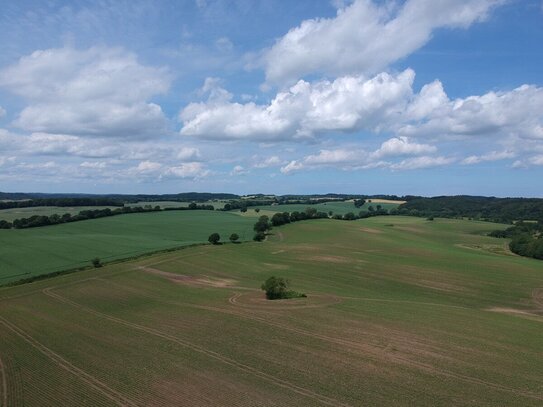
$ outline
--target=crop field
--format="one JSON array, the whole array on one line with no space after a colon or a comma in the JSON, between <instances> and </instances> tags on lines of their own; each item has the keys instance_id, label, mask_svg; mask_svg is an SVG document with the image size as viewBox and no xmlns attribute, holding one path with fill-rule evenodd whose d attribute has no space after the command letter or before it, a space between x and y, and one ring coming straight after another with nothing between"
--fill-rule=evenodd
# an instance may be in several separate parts
<instances>
[{"instance_id":1,"label":"crop field","mask_svg":"<svg viewBox=\"0 0 543 407\"><path fill-rule=\"evenodd\" d=\"M380 204L382 208L388 210L398 207L400 204L388 202L384 203L370 202L372 203L367 202L361 207L357 209L352 201L339 201L337 202L328 202L310 205L302 204L269 205L265 206L249 207L245 215L248 216L259 216L264 214L269 216L279 212L290 212L297 211L302 212L308 207L314 208L318 211L326 212L327 213L331 211L335 214L342 215L346 213L351 212L358 214L358 212L368 210L369 205L375 207ZM254 212L255 208L261 209L259 213Z\"/></svg>"},{"instance_id":2,"label":"crop field","mask_svg":"<svg viewBox=\"0 0 543 407\"><path fill-rule=\"evenodd\" d=\"M452 406L541 406L543 402L543 269L541 261L511 255L504 240L487 237L486 233L503 225L469 221L387 216L349 222L326 220L303 221L277 228L266 242L192 247L0 290L0 405L17 406L71 405L84 406ZM290 278L293 289L306 293L308 298L267 302L258 287L271 275ZM143 238L135 222L123 225L108 224L99 229L126 230L113 238L121 246L124 239ZM157 225L146 244L164 234L170 243L176 231L186 233L170 219ZM243 229L246 225L229 219L246 219L229 213L217 213L211 229L221 220ZM99 249L103 235L87 231L89 242L80 237L79 244ZM119 216L119 222L132 216L170 215L170 213ZM77 253L74 247L63 251Z\"/></svg>"},{"instance_id":3,"label":"crop field","mask_svg":"<svg viewBox=\"0 0 543 407\"><path fill-rule=\"evenodd\" d=\"M0 230L0 285L25 278L89 265L92 258L99 257L103 262L140 255L144 253L205 242L211 233L218 232L225 241L231 233L237 233L242 240L250 240L253 236L252 228L254 221L230 213L210 211L169 211L129 214L36 228L22 229Z\"/></svg>"},{"instance_id":4,"label":"crop field","mask_svg":"<svg viewBox=\"0 0 543 407\"><path fill-rule=\"evenodd\" d=\"M35 215L44 216L49 216L55 214L62 215L66 213L73 215L77 214L81 211L86 210L94 210L110 208L115 210L115 207L101 206L83 206L67 207L45 206L36 206L38 207L16 208L6 209L0 210L0 220L5 220L11 222L16 219L21 218L27 218Z\"/></svg>"},{"instance_id":5,"label":"crop field","mask_svg":"<svg viewBox=\"0 0 543 407\"><path fill-rule=\"evenodd\" d=\"M127 204L127 206L132 206L130 207L139 206L152 205L153 207L158 205L162 208L167 208L188 207L191 202L185 201L187 202L173 201L142 201L140 202ZM227 201L206 201L204 202L196 202L200 205L213 205L215 209L222 209Z\"/></svg>"}]
</instances>

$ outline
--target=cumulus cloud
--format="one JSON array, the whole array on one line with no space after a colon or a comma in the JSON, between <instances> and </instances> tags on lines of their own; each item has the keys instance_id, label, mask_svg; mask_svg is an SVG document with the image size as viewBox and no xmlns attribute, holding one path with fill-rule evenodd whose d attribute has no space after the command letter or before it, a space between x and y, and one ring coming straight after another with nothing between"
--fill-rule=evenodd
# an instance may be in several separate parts
<instances>
[{"instance_id":1,"label":"cumulus cloud","mask_svg":"<svg viewBox=\"0 0 543 407\"><path fill-rule=\"evenodd\" d=\"M425 105L424 99L418 97L413 106L417 106L416 115L410 110L411 116L407 116L405 120L414 119L414 123L405 125L399 128L399 134L413 136L476 136L493 135L516 136L527 139L543 139L543 89L534 85L523 85L509 92L489 92L480 96L470 96L463 99L449 100L444 93L438 89L438 85L434 83L429 102Z\"/></svg>"},{"instance_id":2,"label":"cumulus cloud","mask_svg":"<svg viewBox=\"0 0 543 407\"><path fill-rule=\"evenodd\" d=\"M168 90L172 78L168 71L162 68L149 67L140 64L135 55L120 48L93 47L86 50L77 50L70 48L42 50L21 58L17 63L0 71L0 86L20 96L29 103L15 120L14 125L27 131L45 133L103 137L134 138L142 138L160 135L166 131L166 120L160 106L148 101L152 96L164 93Z\"/></svg>"},{"instance_id":3,"label":"cumulus cloud","mask_svg":"<svg viewBox=\"0 0 543 407\"><path fill-rule=\"evenodd\" d=\"M212 173L203 163L197 162L192 162L190 163L183 163L178 166L169 167L162 175L166 177L180 178L184 178L197 179L206 177Z\"/></svg>"},{"instance_id":4,"label":"cumulus cloud","mask_svg":"<svg viewBox=\"0 0 543 407\"><path fill-rule=\"evenodd\" d=\"M370 0L357 0L351 5L340 7L335 18L321 18L306 20L283 36L269 49L263 55L260 64L264 66L266 74L266 82L272 84L290 84L308 74L317 73L336 76L356 73L373 74L420 48L430 40L434 30L444 27L449 28L466 28L474 23L485 19L492 8L502 3L502 0L407 0L402 6L392 2L383 2L379 4Z\"/></svg>"},{"instance_id":5,"label":"cumulus cloud","mask_svg":"<svg viewBox=\"0 0 543 407\"><path fill-rule=\"evenodd\" d=\"M426 144L420 144L412 141L406 137L399 137L390 139L382 143L379 149L371 152L362 149L350 148L341 148L330 150L326 149L320 150L318 154L309 155L300 160L293 160L279 170L283 173L287 174L306 169L312 169L326 167L333 167L346 170L376 168L378 167L394 169L409 169L422 168L430 166L445 165L454 161L443 157L435 157L426 155L437 151L437 147ZM391 159L403 156L416 156L399 162L389 161Z\"/></svg>"},{"instance_id":6,"label":"cumulus cloud","mask_svg":"<svg viewBox=\"0 0 543 407\"><path fill-rule=\"evenodd\" d=\"M310 83L302 80L287 90L278 93L269 104L261 105L250 102L245 104L232 101L233 96L213 82L214 89L209 90L210 98L205 102L189 104L180 114L183 125L180 134L215 140L230 140L243 139L257 141L306 140L326 132L351 132L360 131L397 134L400 138L394 141L395 145L384 146L383 154L389 148L402 148L401 137L467 137L491 135L497 138L517 137L523 139L543 140L543 89L534 85L523 85L510 91L498 91L450 100L439 80L426 85L417 93L413 90L414 71L408 69L398 74L381 73L366 81L362 76L344 76L332 81L321 81ZM211 85L206 81L205 88Z\"/></svg>"},{"instance_id":7,"label":"cumulus cloud","mask_svg":"<svg viewBox=\"0 0 543 407\"><path fill-rule=\"evenodd\" d=\"M180 118L183 123L181 134L209 139L248 139L262 141L308 138L319 132L330 131L351 131L363 129L377 131L403 114L406 105L412 95L413 71L409 69L397 74L382 73L368 80L360 76L349 76L338 78L333 81L322 81L311 83L302 80L286 91L278 93L268 105L258 105L252 102L244 104L231 101L232 95L222 89L216 87L216 83L207 80L203 88L211 93L207 102L191 103L181 111ZM216 88L210 89L211 84Z\"/></svg>"}]
</instances>

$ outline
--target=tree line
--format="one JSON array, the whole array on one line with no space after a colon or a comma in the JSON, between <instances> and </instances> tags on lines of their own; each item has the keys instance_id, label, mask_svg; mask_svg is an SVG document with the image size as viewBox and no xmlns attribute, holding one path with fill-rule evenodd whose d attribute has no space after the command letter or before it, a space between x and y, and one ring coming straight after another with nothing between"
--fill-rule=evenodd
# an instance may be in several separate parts
<instances>
[{"instance_id":1,"label":"tree line","mask_svg":"<svg viewBox=\"0 0 543 407\"><path fill-rule=\"evenodd\" d=\"M396 210L392 210L390 214L430 217L459 218L458 217L502 223L511 223L521 220L526 220L543 221L543 199L533 198L503 198L468 196L442 196L430 198L415 198L399 206Z\"/></svg>"},{"instance_id":2,"label":"tree line","mask_svg":"<svg viewBox=\"0 0 543 407\"><path fill-rule=\"evenodd\" d=\"M41 199L35 199L16 201L8 201L0 202L0 210L5 209L22 208L42 206L72 207L81 206L106 206L121 207L125 204L119 200L107 198L45 198Z\"/></svg>"}]
</instances>

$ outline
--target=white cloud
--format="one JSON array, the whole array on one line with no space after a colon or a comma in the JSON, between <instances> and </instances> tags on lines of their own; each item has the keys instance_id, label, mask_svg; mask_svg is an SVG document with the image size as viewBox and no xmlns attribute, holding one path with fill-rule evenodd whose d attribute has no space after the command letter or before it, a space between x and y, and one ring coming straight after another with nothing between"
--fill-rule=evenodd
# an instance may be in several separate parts
<instances>
[{"instance_id":1,"label":"white cloud","mask_svg":"<svg viewBox=\"0 0 543 407\"><path fill-rule=\"evenodd\" d=\"M6 114L7 113L5 109L1 106L0 107L0 118L4 117Z\"/></svg>"},{"instance_id":2,"label":"white cloud","mask_svg":"<svg viewBox=\"0 0 543 407\"><path fill-rule=\"evenodd\" d=\"M193 162L198 160L201 158L201 154L199 149L198 148L190 147L182 147L179 151L177 155L177 158L182 161L193 161Z\"/></svg>"},{"instance_id":3,"label":"white cloud","mask_svg":"<svg viewBox=\"0 0 543 407\"><path fill-rule=\"evenodd\" d=\"M199 137L207 139L227 139L276 140L295 139L312 137L316 133L327 131L351 131L361 129L376 131L402 115L408 102L412 95L413 71L409 69L395 75L382 73L368 80L360 76L349 76L338 78L332 82L326 81L311 83L300 81L286 91L278 93L268 105L258 105L252 102L244 104L229 101L233 96L217 87L217 83L207 79L203 88L211 93L207 102L191 103L181 111L180 117L183 122L182 135Z\"/></svg>"},{"instance_id":4,"label":"white cloud","mask_svg":"<svg viewBox=\"0 0 543 407\"><path fill-rule=\"evenodd\" d=\"M90 169L104 169L107 167L107 163L103 161L96 161L88 162L90 161L85 161L80 164L80 167Z\"/></svg>"},{"instance_id":5,"label":"white cloud","mask_svg":"<svg viewBox=\"0 0 543 407\"><path fill-rule=\"evenodd\" d=\"M353 4L339 9L335 18L320 18L303 21L298 27L292 29L263 54L261 62L265 69L267 83L276 84L290 84L309 73L322 73L333 76L357 73L373 74L420 48L430 40L434 30L442 27L453 28L466 28L476 22L484 19L492 8L502 3L502 0L408 0L401 6L394 2L383 2L379 5L370 0L357 0Z\"/></svg>"},{"instance_id":6,"label":"white cloud","mask_svg":"<svg viewBox=\"0 0 543 407\"><path fill-rule=\"evenodd\" d=\"M491 152L486 154L480 155L473 155L466 158L462 160L462 164L469 165L477 164L482 162L489 161L495 161L513 158L517 155L511 151L500 151L502 152L494 151Z\"/></svg>"},{"instance_id":7,"label":"white cloud","mask_svg":"<svg viewBox=\"0 0 543 407\"><path fill-rule=\"evenodd\" d=\"M193 162L191 163L182 163L181 165L168 168L163 175L167 177L183 178L187 178L196 179L203 178L207 176L211 173L205 166L205 165L199 162Z\"/></svg>"},{"instance_id":8,"label":"white cloud","mask_svg":"<svg viewBox=\"0 0 543 407\"><path fill-rule=\"evenodd\" d=\"M17 63L0 71L0 87L4 87L31 103L20 114L13 124L27 131L36 132L85 136L110 137L143 138L161 135L166 131L166 120L160 106L147 101L153 96L164 93L168 90L172 77L165 69L144 66L139 63L135 55L120 48L93 47L82 51L69 48L42 50L21 58Z\"/></svg>"},{"instance_id":9,"label":"white cloud","mask_svg":"<svg viewBox=\"0 0 543 407\"><path fill-rule=\"evenodd\" d=\"M152 173L156 172L162 168L162 166L160 163L156 162L149 161L147 160L148 161L143 161L139 163L137 167L135 167L135 170L139 173Z\"/></svg>"},{"instance_id":10,"label":"white cloud","mask_svg":"<svg viewBox=\"0 0 543 407\"><path fill-rule=\"evenodd\" d=\"M438 84L434 82L432 92L428 103L425 103L421 92L417 97L406 113L406 121L412 120L413 124L406 124L398 129L400 134L412 136L480 136L484 135L495 136L516 136L527 139L543 139L543 88L532 85L523 85L509 92L489 92L481 96L471 96L463 99L449 100L444 94L437 96L440 92Z\"/></svg>"},{"instance_id":11,"label":"white cloud","mask_svg":"<svg viewBox=\"0 0 543 407\"><path fill-rule=\"evenodd\" d=\"M282 160L277 156L271 156L263 160L258 160L258 157L254 157L256 158L254 159L258 161L253 165L253 167L258 168L266 168L271 167L278 166L283 164L283 160Z\"/></svg>"},{"instance_id":12,"label":"white cloud","mask_svg":"<svg viewBox=\"0 0 543 407\"><path fill-rule=\"evenodd\" d=\"M396 138L392 138L384 142L378 150L374 153L376 157L394 156L403 155L416 155L432 153L436 152L436 147L426 144L420 144L409 141L411 140L407 137L401 136Z\"/></svg>"},{"instance_id":13,"label":"white cloud","mask_svg":"<svg viewBox=\"0 0 543 407\"><path fill-rule=\"evenodd\" d=\"M457 159L450 157L446 157L440 156L436 157L428 156L421 156L407 159L395 164L390 165L391 170L410 170L428 168L448 165L454 163Z\"/></svg>"},{"instance_id":14,"label":"white cloud","mask_svg":"<svg viewBox=\"0 0 543 407\"><path fill-rule=\"evenodd\" d=\"M345 170L376 168L378 167L396 169L407 169L422 168L426 166L450 164L453 160L443 160L443 157L435 157L424 155L430 153L435 153L438 149L434 146L415 143L405 137L393 138L383 142L380 148L372 152L368 152L362 149L354 148L341 148L330 150L325 149L320 150L318 154L309 155L300 160L295 160L284 166L280 170L282 173L287 174L304 169L312 169L326 167L333 167ZM384 158L402 157L403 156L422 156L406 159L400 162L394 162L384 161Z\"/></svg>"},{"instance_id":15,"label":"white cloud","mask_svg":"<svg viewBox=\"0 0 543 407\"><path fill-rule=\"evenodd\" d=\"M231 176L234 176L245 175L249 173L249 171L242 166L240 165L236 165L232 170L230 173Z\"/></svg>"}]
</instances>

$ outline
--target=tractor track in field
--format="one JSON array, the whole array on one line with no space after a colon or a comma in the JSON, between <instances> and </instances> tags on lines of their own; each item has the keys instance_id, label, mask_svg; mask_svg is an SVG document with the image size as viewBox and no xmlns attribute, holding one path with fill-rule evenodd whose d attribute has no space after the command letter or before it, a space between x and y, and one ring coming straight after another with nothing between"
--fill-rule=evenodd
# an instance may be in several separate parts
<instances>
[{"instance_id":1,"label":"tractor track in field","mask_svg":"<svg viewBox=\"0 0 543 407\"><path fill-rule=\"evenodd\" d=\"M3 363L3 362L0 356L0 370L2 390L2 398L0 401L0 407L7 407L8 394L7 393L7 381L6 370Z\"/></svg>"},{"instance_id":2,"label":"tractor track in field","mask_svg":"<svg viewBox=\"0 0 543 407\"><path fill-rule=\"evenodd\" d=\"M14 324L8 321L4 318L0 316L0 323L14 333L57 365L80 379L86 383L91 387L120 406L133 407L138 406L138 405L121 394L108 386L103 382L76 366L46 346L41 343L29 334Z\"/></svg>"},{"instance_id":3,"label":"tractor track in field","mask_svg":"<svg viewBox=\"0 0 543 407\"><path fill-rule=\"evenodd\" d=\"M161 300L152 295L142 293L140 289L129 288L113 282L113 284L117 285L122 288L135 291L148 298L167 304L184 306L212 311L220 313L233 315L258 322L312 338L321 340L338 345L345 346L363 351L366 354L371 354L378 361L383 359L404 365L417 368L428 373L456 379L470 384L481 385L501 391L537 400L543 400L543 395L534 393L529 391L524 391L498 384L474 377L438 368L433 365L386 352L388 344L384 346L370 345L329 336L286 325L286 324L270 321L264 318L231 309L227 309L210 306L192 304ZM241 293L235 293L228 299L238 298ZM431 303L422 303L425 305L436 305ZM463 307L450 306L457 308L465 308ZM400 302L405 302L402 300L396 300Z\"/></svg>"},{"instance_id":4,"label":"tractor track in field","mask_svg":"<svg viewBox=\"0 0 543 407\"><path fill-rule=\"evenodd\" d=\"M188 341L158 330L121 319L95 310L68 299L50 291L54 288L45 288L43 293L56 300L82 310L86 312L99 317L149 334L167 340L236 368L247 373L249 373L278 386L289 390L327 405L334 406L351 407L351 405L302 387L293 384L287 381L244 364L234 359L224 356L219 353L194 344Z\"/></svg>"}]
</instances>

